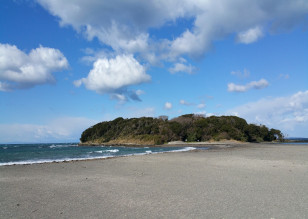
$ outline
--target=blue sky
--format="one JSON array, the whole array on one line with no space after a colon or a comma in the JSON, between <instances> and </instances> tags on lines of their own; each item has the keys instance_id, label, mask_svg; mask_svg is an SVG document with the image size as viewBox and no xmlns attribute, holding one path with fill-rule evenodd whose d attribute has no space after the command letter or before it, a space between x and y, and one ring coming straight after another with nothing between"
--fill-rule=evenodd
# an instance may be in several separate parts
<instances>
[{"instance_id":1,"label":"blue sky","mask_svg":"<svg viewBox=\"0 0 308 219\"><path fill-rule=\"evenodd\" d=\"M17 0L1 2L0 10L0 143L17 142L61 142L78 141L81 133L84 129L98 122L111 120L117 117L129 118L134 117L167 115L171 118L188 113L198 113L206 116L217 115L236 115L246 119L249 123L264 124L270 128L280 129L289 137L308 137L308 2L299 0L251 0L196 1L192 0L130 1L119 0L109 1L94 0L90 1L74 0Z\"/></svg>"}]
</instances>

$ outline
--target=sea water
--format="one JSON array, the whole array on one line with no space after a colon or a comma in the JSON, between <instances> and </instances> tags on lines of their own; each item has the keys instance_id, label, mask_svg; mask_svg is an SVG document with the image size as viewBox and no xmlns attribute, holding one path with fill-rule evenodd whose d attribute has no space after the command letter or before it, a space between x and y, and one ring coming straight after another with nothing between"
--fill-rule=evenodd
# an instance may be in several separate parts
<instances>
[{"instance_id":1,"label":"sea water","mask_svg":"<svg viewBox=\"0 0 308 219\"><path fill-rule=\"evenodd\" d=\"M0 166L9 165L43 163L58 162L78 160L83 160L94 159L123 156L140 155L159 153L171 152L188 151L196 148L190 147L145 147L103 146L78 146L77 143L58 143L56 144L0 144Z\"/></svg>"}]
</instances>

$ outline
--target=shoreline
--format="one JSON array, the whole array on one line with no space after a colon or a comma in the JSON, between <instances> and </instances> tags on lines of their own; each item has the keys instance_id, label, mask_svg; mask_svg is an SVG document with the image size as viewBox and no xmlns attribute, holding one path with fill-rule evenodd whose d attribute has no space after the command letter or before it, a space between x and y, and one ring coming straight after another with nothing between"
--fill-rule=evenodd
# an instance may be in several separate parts
<instances>
[{"instance_id":1,"label":"shoreline","mask_svg":"<svg viewBox=\"0 0 308 219\"><path fill-rule=\"evenodd\" d=\"M211 150L197 150L179 153L166 153L143 156L132 156L115 159L103 159L73 162L50 163L32 165L0 166L0 218L111 218L280 218L305 218L308 213L308 183L308 147L302 145L268 144L245 144L232 147L218 147Z\"/></svg>"},{"instance_id":2,"label":"shoreline","mask_svg":"<svg viewBox=\"0 0 308 219\"><path fill-rule=\"evenodd\" d=\"M262 145L282 145L286 146L289 143L282 143L284 144L274 142L262 143L241 142L235 141L208 142L180 142L176 141L174 142L170 142L164 145L158 145L154 146L150 145L141 147L151 147L156 148L163 147L161 148L168 147L182 147L182 149L160 152L151 152L141 153L122 155L108 155L99 157L77 158L66 158L53 160L49 159L43 160L28 160L24 161L10 162L3 164L0 163L0 167L22 165L37 165L55 163L65 163L87 161L104 160L109 159L120 158L134 156L139 156L160 154L167 153L195 152L206 150L216 150L238 148L247 148ZM129 146L124 145L120 145L122 147L140 147L138 146L130 144ZM117 147L118 145L108 145L106 146ZM92 147L101 146L101 145L97 145ZM295 144L290 143L291 146Z\"/></svg>"},{"instance_id":3,"label":"shoreline","mask_svg":"<svg viewBox=\"0 0 308 219\"><path fill-rule=\"evenodd\" d=\"M166 151L147 151L140 153L125 154L119 155L107 155L92 157L78 157L72 158L74 157L69 157L58 159L50 159L34 160L36 159L31 160L19 161L15 161L4 163L0 163L0 167L3 166L27 165L41 164L54 163L63 163L83 161L103 160L106 159L117 158L133 156L140 156L153 154L172 153L176 153L189 151L196 150L196 148L194 147L188 147L190 146L182 147L180 146L181 149L177 149ZM150 147L146 147L147 149L151 149ZM157 148L156 146L152 149Z\"/></svg>"}]
</instances>

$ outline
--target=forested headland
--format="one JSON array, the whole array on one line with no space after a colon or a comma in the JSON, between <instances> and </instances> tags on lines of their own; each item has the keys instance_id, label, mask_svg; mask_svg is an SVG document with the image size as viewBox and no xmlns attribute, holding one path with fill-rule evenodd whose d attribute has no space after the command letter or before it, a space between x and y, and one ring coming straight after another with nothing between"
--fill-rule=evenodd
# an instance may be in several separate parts
<instances>
[{"instance_id":1,"label":"forested headland","mask_svg":"<svg viewBox=\"0 0 308 219\"><path fill-rule=\"evenodd\" d=\"M280 130L274 129L270 129L263 125L249 124L244 119L234 116L217 116L205 117L200 115L188 114L169 120L165 115L158 118L146 117L125 119L120 117L112 121L101 122L85 130L82 134L80 140L82 144L122 144L151 145L159 145L173 141L195 142L229 140L235 140L245 142L283 141L283 135Z\"/></svg>"}]
</instances>

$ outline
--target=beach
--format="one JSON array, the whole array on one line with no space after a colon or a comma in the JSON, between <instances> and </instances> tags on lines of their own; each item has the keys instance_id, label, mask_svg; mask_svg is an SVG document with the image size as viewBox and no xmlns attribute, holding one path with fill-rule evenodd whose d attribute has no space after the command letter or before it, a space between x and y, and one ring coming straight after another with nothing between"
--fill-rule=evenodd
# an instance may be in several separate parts
<instances>
[{"instance_id":1,"label":"beach","mask_svg":"<svg viewBox=\"0 0 308 219\"><path fill-rule=\"evenodd\" d=\"M241 144L225 147L221 146L208 150L198 149L194 151L185 152L154 154L84 161L6 166L0 166L0 218L308 218L308 145L268 144Z\"/></svg>"}]
</instances>

